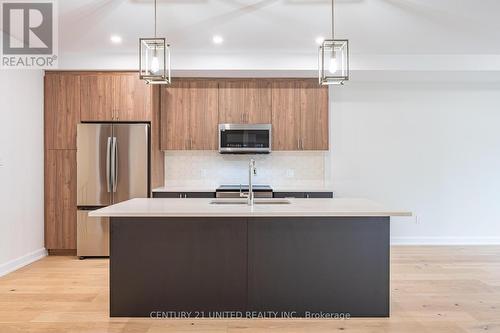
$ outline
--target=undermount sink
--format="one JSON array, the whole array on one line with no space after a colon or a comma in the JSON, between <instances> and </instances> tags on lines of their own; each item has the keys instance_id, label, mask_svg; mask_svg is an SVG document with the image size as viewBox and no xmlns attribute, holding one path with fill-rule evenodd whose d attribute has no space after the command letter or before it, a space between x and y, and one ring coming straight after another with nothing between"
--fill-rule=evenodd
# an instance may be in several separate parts
<instances>
[{"instance_id":1,"label":"undermount sink","mask_svg":"<svg viewBox=\"0 0 500 333\"><path fill-rule=\"evenodd\" d=\"M247 199L243 198L219 198L211 201L210 204L235 205L247 205ZM276 198L255 198L254 200L254 204L258 205L271 204L291 204L290 200L286 199Z\"/></svg>"}]
</instances>

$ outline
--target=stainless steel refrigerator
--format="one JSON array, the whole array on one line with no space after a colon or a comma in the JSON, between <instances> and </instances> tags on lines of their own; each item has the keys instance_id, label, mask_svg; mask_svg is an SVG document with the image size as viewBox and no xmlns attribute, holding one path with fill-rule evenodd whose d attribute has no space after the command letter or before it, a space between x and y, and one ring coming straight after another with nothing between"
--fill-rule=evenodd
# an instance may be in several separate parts
<instances>
[{"instance_id":1,"label":"stainless steel refrigerator","mask_svg":"<svg viewBox=\"0 0 500 333\"><path fill-rule=\"evenodd\" d=\"M132 124L91 123L87 124L79 124L77 129L77 255L81 258L95 256L109 256L109 219L88 217L89 211L103 207L133 198L148 197L149 193L149 124Z\"/></svg>"}]
</instances>

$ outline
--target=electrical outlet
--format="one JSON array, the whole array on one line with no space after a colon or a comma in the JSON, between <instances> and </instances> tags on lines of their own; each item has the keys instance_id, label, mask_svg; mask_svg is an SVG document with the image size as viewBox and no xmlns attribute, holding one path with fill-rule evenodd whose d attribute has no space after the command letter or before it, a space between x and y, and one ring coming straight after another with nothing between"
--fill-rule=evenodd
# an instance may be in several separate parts
<instances>
[{"instance_id":1,"label":"electrical outlet","mask_svg":"<svg viewBox=\"0 0 500 333\"><path fill-rule=\"evenodd\" d=\"M293 169L287 169L286 172L286 177L288 178L292 178L296 175L295 174Z\"/></svg>"}]
</instances>

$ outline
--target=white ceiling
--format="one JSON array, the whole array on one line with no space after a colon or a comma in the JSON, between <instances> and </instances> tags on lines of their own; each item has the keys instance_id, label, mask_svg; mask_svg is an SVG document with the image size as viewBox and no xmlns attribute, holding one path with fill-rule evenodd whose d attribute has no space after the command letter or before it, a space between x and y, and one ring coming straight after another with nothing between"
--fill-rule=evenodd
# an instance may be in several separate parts
<instances>
[{"instance_id":1,"label":"white ceiling","mask_svg":"<svg viewBox=\"0 0 500 333\"><path fill-rule=\"evenodd\" d=\"M225 55L228 60L231 54L259 54L273 58L277 55L311 57L310 63L314 63L317 46L314 39L318 36L329 37L330 25L330 0L158 0L158 35L166 36L172 45L172 54L195 55L203 63L203 55ZM352 57L355 63L356 56L369 60L371 55L405 56L436 55L500 55L500 0L336 0L336 38L349 38ZM153 0L73 0L59 2L59 45L61 54L85 54L95 56L107 54L136 54L138 49L138 38L153 36ZM215 33L223 36L225 41L222 45L214 45L211 38ZM114 45L109 41L112 34L123 36L122 45Z\"/></svg>"}]
</instances>

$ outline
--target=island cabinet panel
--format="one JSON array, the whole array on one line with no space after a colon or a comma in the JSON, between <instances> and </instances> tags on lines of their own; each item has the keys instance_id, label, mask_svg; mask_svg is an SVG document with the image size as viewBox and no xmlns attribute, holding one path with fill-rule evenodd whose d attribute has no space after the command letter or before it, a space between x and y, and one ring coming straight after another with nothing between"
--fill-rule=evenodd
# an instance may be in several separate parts
<instances>
[{"instance_id":1,"label":"island cabinet panel","mask_svg":"<svg viewBox=\"0 0 500 333\"><path fill-rule=\"evenodd\" d=\"M50 250L55 249L76 249L76 219L77 215L76 194L76 150L46 150L45 164L45 247Z\"/></svg>"},{"instance_id":2,"label":"island cabinet panel","mask_svg":"<svg viewBox=\"0 0 500 333\"><path fill-rule=\"evenodd\" d=\"M81 107L81 121L109 121L114 120L113 87L113 76L109 75L99 74L92 75L82 75L81 80L81 95L80 99Z\"/></svg>"},{"instance_id":3,"label":"island cabinet panel","mask_svg":"<svg viewBox=\"0 0 500 333\"><path fill-rule=\"evenodd\" d=\"M293 80L280 80L272 83L272 140L273 150L300 150L301 128L300 124L301 114L301 81Z\"/></svg>"},{"instance_id":4,"label":"island cabinet panel","mask_svg":"<svg viewBox=\"0 0 500 333\"><path fill-rule=\"evenodd\" d=\"M269 80L256 80L258 79L246 80L241 79L239 80L221 80L219 83L219 123L233 123L256 124L267 124L271 122L272 95L271 90L272 82Z\"/></svg>"},{"instance_id":5,"label":"island cabinet panel","mask_svg":"<svg viewBox=\"0 0 500 333\"><path fill-rule=\"evenodd\" d=\"M45 144L47 149L76 149L76 126L80 119L80 75L68 74L56 73L58 74L46 74L44 78L44 111L45 133Z\"/></svg>"},{"instance_id":6,"label":"island cabinet panel","mask_svg":"<svg viewBox=\"0 0 500 333\"><path fill-rule=\"evenodd\" d=\"M346 217L326 218L314 217L292 217L286 218L274 217L272 218L248 218L248 310L253 311L265 310L289 313L294 311L297 316L306 316L306 312L341 313L348 313L354 317L389 317L389 217L370 217L366 218Z\"/></svg>"},{"instance_id":7,"label":"island cabinet panel","mask_svg":"<svg viewBox=\"0 0 500 333\"><path fill-rule=\"evenodd\" d=\"M272 92L273 100L272 105L273 149L278 151L283 150L328 150L328 88L319 85L316 80L304 79L283 79L273 81Z\"/></svg>"},{"instance_id":8,"label":"island cabinet panel","mask_svg":"<svg viewBox=\"0 0 500 333\"><path fill-rule=\"evenodd\" d=\"M164 217L137 216L133 217L111 217L110 248L110 317L150 317L151 312L169 313L178 317L181 311L188 311L190 317L210 317L221 311L253 311L262 313L272 311L278 316L307 317L307 313L332 315L347 314L353 317L389 317L389 260L390 256L389 217L311 217L307 216L287 217L240 217L220 216ZM193 215L198 214L193 205Z\"/></svg>"},{"instance_id":9,"label":"island cabinet panel","mask_svg":"<svg viewBox=\"0 0 500 333\"><path fill-rule=\"evenodd\" d=\"M301 101L300 105L301 109L301 115L300 119L301 129L301 150L328 150L329 146L328 123L328 88L321 86L315 81L308 80L303 82L300 90L301 96Z\"/></svg>"},{"instance_id":10,"label":"island cabinet panel","mask_svg":"<svg viewBox=\"0 0 500 333\"><path fill-rule=\"evenodd\" d=\"M247 259L246 255L247 243L246 234L247 226L245 220L228 218L203 218L188 217L184 218L145 218L139 221L133 218L111 218L110 269L110 317L149 317L152 311L173 312L177 315L182 311L190 311L191 315L200 317L208 315L208 311L245 311L247 297Z\"/></svg>"},{"instance_id":11,"label":"island cabinet panel","mask_svg":"<svg viewBox=\"0 0 500 333\"><path fill-rule=\"evenodd\" d=\"M152 88L139 78L138 73L98 73L94 74L83 74L81 78L81 121L150 121L152 117Z\"/></svg>"},{"instance_id":12,"label":"island cabinet panel","mask_svg":"<svg viewBox=\"0 0 500 333\"><path fill-rule=\"evenodd\" d=\"M180 79L175 81L172 86L166 87L162 87L161 98L161 150L215 150L217 146L218 92L218 85L216 81L210 80L184 80Z\"/></svg>"}]
</instances>

